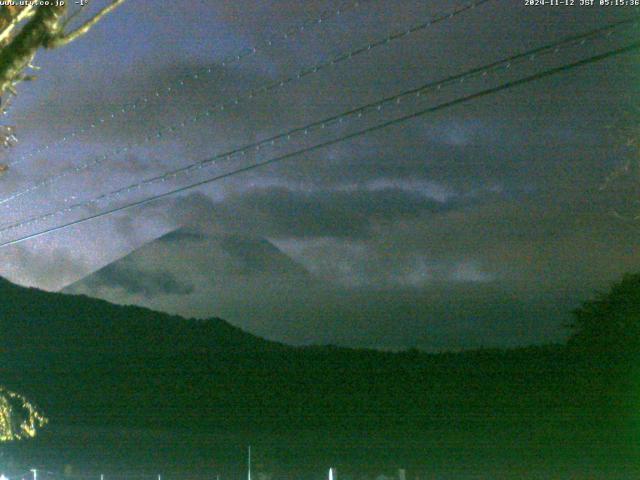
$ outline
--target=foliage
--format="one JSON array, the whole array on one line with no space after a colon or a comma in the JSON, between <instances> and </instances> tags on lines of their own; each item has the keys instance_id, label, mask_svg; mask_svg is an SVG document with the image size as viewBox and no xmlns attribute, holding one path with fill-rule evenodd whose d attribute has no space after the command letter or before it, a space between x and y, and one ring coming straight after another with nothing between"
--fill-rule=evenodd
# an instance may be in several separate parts
<instances>
[{"instance_id":1,"label":"foliage","mask_svg":"<svg viewBox=\"0 0 640 480\"><path fill-rule=\"evenodd\" d=\"M29 402L22 396L0 387L0 442L5 442L34 437L39 429L47 423L47 419Z\"/></svg>"},{"instance_id":2,"label":"foliage","mask_svg":"<svg viewBox=\"0 0 640 480\"><path fill-rule=\"evenodd\" d=\"M0 96L9 91L15 92L15 85L23 80L32 79L23 72L31 67L33 59L40 48L55 48L66 45L87 33L89 29L115 8L124 2L124 0L115 0L95 16L71 32L66 32L66 27L74 15L69 15L67 2L47 2L47 5L36 5L36 1L25 6L0 6Z\"/></svg>"},{"instance_id":3,"label":"foliage","mask_svg":"<svg viewBox=\"0 0 640 480\"><path fill-rule=\"evenodd\" d=\"M613 285L608 293L598 295L596 299L584 302L581 307L574 311L573 333L569 340L569 346L605 352L625 354L634 354L640 352L640 274L626 274L621 281Z\"/></svg>"}]
</instances>

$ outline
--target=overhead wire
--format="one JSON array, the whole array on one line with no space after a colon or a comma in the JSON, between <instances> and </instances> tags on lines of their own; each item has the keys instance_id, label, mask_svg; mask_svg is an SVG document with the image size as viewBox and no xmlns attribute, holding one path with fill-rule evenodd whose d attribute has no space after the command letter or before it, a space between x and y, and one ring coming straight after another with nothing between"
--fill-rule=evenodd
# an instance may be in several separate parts
<instances>
[{"instance_id":1,"label":"overhead wire","mask_svg":"<svg viewBox=\"0 0 640 480\"><path fill-rule=\"evenodd\" d=\"M532 61L538 59L544 54L559 53L561 48L577 43L583 46L587 38L593 39L600 35L610 36L612 30L606 26L580 35L572 36L527 52L512 56L497 62L481 67L389 97L320 121L256 142L210 158L119 189L102 195L87 202L71 205L63 209L1 228L0 232L16 228L49 218L98 201L121 195L140 188L145 185L156 183L178 175L202 168L209 164L215 164L217 160L224 158L229 160L235 155L239 154L243 155L255 148L257 150L263 145L267 144L274 145L276 140L289 140L294 136L302 133L306 135L314 128L325 128L335 122L341 123L345 117L354 116L358 119L362 118L364 114L380 110L382 105L394 100L398 102L401 97L414 94L419 96L430 89L440 90L441 86L455 83L479 74L485 76L491 71L504 66L507 71L513 64L525 60Z\"/></svg>"},{"instance_id":2,"label":"overhead wire","mask_svg":"<svg viewBox=\"0 0 640 480\"><path fill-rule=\"evenodd\" d=\"M230 160L236 155L245 155L248 151L257 150L266 145L273 145L277 142L288 141L298 135L307 135L311 131L318 128L323 129L336 123L342 123L348 116L359 120L366 114L379 110L383 104L393 101L399 102L402 97L415 94L418 96L430 90L440 91L444 87L454 85L477 76L485 77L491 72L498 71L502 69L507 70L518 63L535 61L546 55L559 53L564 49L577 45L583 45L588 41L592 41L602 37L609 37L620 28L633 26L640 23L640 17L636 16L623 20L580 34L569 36L556 41L519 54L512 55L501 60L454 75L438 81L432 82L368 104L316 122L281 133L263 140L219 154L211 158L185 166L102 195L93 201L103 200L108 197L115 197L140 188L145 185L166 181L167 179L199 169L223 159ZM77 203L53 212L9 225L0 228L0 233L7 230L20 227L49 218L54 215L68 212L79 207ZM75 199L73 197L62 200L66 202Z\"/></svg>"},{"instance_id":3,"label":"overhead wire","mask_svg":"<svg viewBox=\"0 0 640 480\"><path fill-rule=\"evenodd\" d=\"M0 243L0 247L12 245L35 238L99 218L136 207L144 205L224 179L279 162L304 154L309 153L355 138L371 133L432 113L525 84L582 66L595 63L612 57L640 49L640 42L635 42L628 45L614 49L560 66L552 68L515 80L511 80L496 86L492 87L429 107L403 116L307 147L246 166L196 182L183 186L133 202L106 210L69 222L38 231L18 238ZM77 208L84 206L88 206L110 196L110 192L87 202L82 202L70 208ZM68 211L67 209L44 215L49 217L58 213ZM17 227L12 226L0 229L0 233ZM416 94L422 89L415 89L412 94ZM18 225L24 226L24 222Z\"/></svg>"},{"instance_id":4,"label":"overhead wire","mask_svg":"<svg viewBox=\"0 0 640 480\"><path fill-rule=\"evenodd\" d=\"M224 112L248 99L253 99L264 94L281 89L295 82L334 66L352 59L437 24L451 19L476 7L494 0L475 0L446 11L440 12L411 27L387 34L383 37L338 54L329 59L304 68L293 74L268 83L260 87L238 94L230 100L216 104L194 114L188 122L183 120L177 125L172 125L161 127L153 134L147 134L141 142L135 142L115 148L108 153L104 153L82 164L73 166L43 180L31 186L0 199L1 206L68 176L76 174L107 161L109 157L126 153L135 148L149 144L169 133L173 134L188 126L192 126L218 112ZM94 121L91 128L98 126Z\"/></svg>"},{"instance_id":5,"label":"overhead wire","mask_svg":"<svg viewBox=\"0 0 640 480\"><path fill-rule=\"evenodd\" d=\"M98 124L104 124L109 118L113 119L128 112L136 110L143 105L148 103L151 97L160 97L165 94L173 94L176 84L182 88L188 80L199 80L204 76L214 73L214 67L207 67L197 72L182 76L171 85L156 89L151 96L142 96L130 103L123 104L109 115L98 119L87 127L82 127L67 134L57 141L43 146L7 164L9 168L32 158L96 128ZM349 12L358 8L364 4L368 3L372 0L355 0L341 7L327 10L318 15L284 31L275 34L255 46L244 48L225 57L218 63L222 67L227 67L270 48L279 41L284 40L288 41L315 26L319 26L334 18L340 17Z\"/></svg>"},{"instance_id":6,"label":"overhead wire","mask_svg":"<svg viewBox=\"0 0 640 480\"><path fill-rule=\"evenodd\" d=\"M414 95L419 96L430 91L441 91L442 87L456 85L460 82L477 76L486 77L490 72L507 71L514 65L524 62L532 62L550 54L558 54L565 49L575 45L583 45L587 42L603 37L608 37L619 28L626 27L640 23L640 16L620 21L580 34L569 36L525 52L509 56L501 60L457 74L404 91L330 117L276 135L214 156L209 158L118 189L99 196L88 202L71 205L59 210L16 223L0 227L0 232L20 227L64 213L67 213L81 206L125 194L148 185L165 181L170 178L197 170L212 164L216 164L218 160L230 160L237 155L244 155L253 150L257 151L264 146L272 146L279 142L292 140L295 136L308 134L315 129L324 129L336 123L342 123L346 118L359 119L373 112L380 111L382 105L393 102L397 103L404 97ZM75 199L67 197L64 202Z\"/></svg>"}]
</instances>

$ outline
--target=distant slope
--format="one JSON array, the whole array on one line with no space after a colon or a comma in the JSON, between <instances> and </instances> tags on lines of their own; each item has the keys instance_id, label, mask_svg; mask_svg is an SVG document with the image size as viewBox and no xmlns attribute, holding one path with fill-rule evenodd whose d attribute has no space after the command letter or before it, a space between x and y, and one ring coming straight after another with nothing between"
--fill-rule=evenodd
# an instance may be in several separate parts
<instances>
[{"instance_id":1,"label":"distant slope","mask_svg":"<svg viewBox=\"0 0 640 480\"><path fill-rule=\"evenodd\" d=\"M37 289L20 287L0 278L0 308L3 351L16 353L27 349L36 356L40 353L84 351L114 354L148 353L159 354L193 353L203 351L260 349L277 345L247 333L218 318L204 320L186 319L134 306L121 306L82 295L71 295L47 292Z\"/></svg>"},{"instance_id":2,"label":"distant slope","mask_svg":"<svg viewBox=\"0 0 640 480\"><path fill-rule=\"evenodd\" d=\"M595 413L615 404L618 417L627 404L624 396L610 397L619 391L603 384L612 380L599 372L602 366L583 362L561 347L430 355L415 351L398 353L328 347L294 348L257 338L219 319L189 320L138 307L120 306L82 296L53 293L20 287L0 279L0 384L24 394L42 408L53 424L206 428L224 430L337 428L376 429L403 428L420 429L452 422L495 422L573 416L587 413L593 422Z\"/></svg>"},{"instance_id":3,"label":"distant slope","mask_svg":"<svg viewBox=\"0 0 640 480\"><path fill-rule=\"evenodd\" d=\"M124 305L137 305L182 316L201 318L220 316L245 329L271 339L291 338L281 332L298 332L310 324L305 317L299 319L295 306L308 305L304 295L315 298L318 292L327 291L326 285L267 239L254 235L202 232L187 228L180 228L141 247L65 288L64 293L82 294Z\"/></svg>"},{"instance_id":4,"label":"distant slope","mask_svg":"<svg viewBox=\"0 0 640 480\"><path fill-rule=\"evenodd\" d=\"M230 291L246 291L259 284L272 284L276 278L278 284L285 286L291 282L311 283L315 280L306 269L286 255L266 239L258 237L234 234L205 234L185 228L180 228L148 243L125 256L68 286L61 291L65 293L84 294L120 303L126 302L145 305L157 296L182 296L204 294L214 298L223 297Z\"/></svg>"},{"instance_id":5,"label":"distant slope","mask_svg":"<svg viewBox=\"0 0 640 480\"><path fill-rule=\"evenodd\" d=\"M329 347L293 348L256 338L219 319L194 321L137 307L118 306L83 296L58 294L20 287L0 279L0 385L27 396L51 421L34 440L13 445L3 450L27 468L36 467L44 472L60 471L70 464L88 467L78 471L115 473L126 471L167 472L167 478L203 478L223 467L224 478L239 478L244 472L244 454L247 443L266 459L295 463L301 471L321 472L336 461L345 478L347 461L359 465L354 472L400 466L433 464L465 466L471 461L482 475L496 463L509 472L520 462L527 467L506 478L525 478L529 469L552 464L582 466L585 458L598 458L603 466L631 470L637 435L633 422L637 417L638 362L619 369L629 375L613 376L611 367L598 360L573 356L562 346L513 350L487 350L431 355L415 351L397 353ZM586 463L587 478L634 478L638 475L594 475L593 464ZM199 476L184 476L190 470L200 470Z\"/></svg>"},{"instance_id":6,"label":"distant slope","mask_svg":"<svg viewBox=\"0 0 640 480\"><path fill-rule=\"evenodd\" d=\"M252 336L220 319L190 320L134 306L120 306L84 296L53 293L18 286L0 278L0 360L2 367L0 383L26 394L42 407L51 418L74 422L123 423L157 422L141 411L172 402L176 386L196 381L195 373L198 369L198 382L202 381L203 367L209 374L215 369L287 347ZM194 391L193 398L182 398L186 405L195 401L201 393ZM156 412L153 417L165 414Z\"/></svg>"}]
</instances>

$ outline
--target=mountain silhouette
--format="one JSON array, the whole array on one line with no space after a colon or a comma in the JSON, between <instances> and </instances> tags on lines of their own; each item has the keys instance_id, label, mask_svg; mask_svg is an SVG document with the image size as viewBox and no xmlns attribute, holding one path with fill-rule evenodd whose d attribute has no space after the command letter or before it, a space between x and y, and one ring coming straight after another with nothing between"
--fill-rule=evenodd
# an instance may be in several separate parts
<instances>
[{"instance_id":1,"label":"mountain silhouette","mask_svg":"<svg viewBox=\"0 0 640 480\"><path fill-rule=\"evenodd\" d=\"M575 413L577 408L590 411L611 404L611 398L602 395L597 368L571 356L563 346L534 347L514 350L482 350L456 353L428 354L413 350L399 353L331 347L293 347L258 338L217 318L204 320L188 319L134 306L120 306L82 295L61 294L21 287L0 278L0 361L2 366L0 384L22 394L35 403L54 424L205 428L210 429L383 428L427 428L434 424L469 421L474 418L506 418ZM616 404L616 414L621 413L622 400Z\"/></svg>"},{"instance_id":2,"label":"mountain silhouette","mask_svg":"<svg viewBox=\"0 0 640 480\"><path fill-rule=\"evenodd\" d=\"M125 461L165 469L176 455L192 466L215 450L219 457L231 459L239 447L262 437L262 449L293 448L305 465L324 465L343 454L370 467L399 457L416 464L424 461L425 449L447 462L451 451L443 439L459 442L481 462L484 458L500 459L512 454L513 444L534 452L542 435L552 450L563 452L563 462L581 462L585 454L574 445L594 445L607 464L626 461L637 407L636 363L613 369L562 346L431 354L418 351L389 352L328 346L292 347L258 338L218 318L202 320L188 319L134 306L122 306L81 295L62 294L21 287L0 278L0 386L23 395L50 420L34 441L11 447L10 455L29 466L37 456L47 465L84 464L96 469L108 463L119 469ZM374 444L380 446L363 457L360 451ZM165 450L161 460L155 452L159 445ZM492 434L504 439L485 443ZM203 459L198 468L206 470L208 463Z\"/></svg>"},{"instance_id":3,"label":"mountain silhouette","mask_svg":"<svg viewBox=\"0 0 640 480\"><path fill-rule=\"evenodd\" d=\"M83 293L110 299L139 295L148 298L158 293L184 295L194 292L194 274L200 273L196 283L205 285L210 292L223 286L243 284L256 278L260 281L264 275L277 275L283 282L294 281L311 282L313 277L305 268L285 254L265 238L236 234L206 234L183 227L157 238L119 259L64 288L63 293ZM177 278L186 279L181 282ZM202 271L197 270L202 265Z\"/></svg>"},{"instance_id":4,"label":"mountain silhouette","mask_svg":"<svg viewBox=\"0 0 640 480\"><path fill-rule=\"evenodd\" d=\"M210 316L212 312L225 312L239 323L257 309L269 308L267 299L280 299L293 296L302 289L306 291L318 291L322 286L322 281L268 240L258 236L222 233L205 233L182 227L150 242L64 288L63 293L83 294L121 304L135 304L158 310L201 318ZM249 305L250 301L259 302L257 307Z\"/></svg>"}]
</instances>

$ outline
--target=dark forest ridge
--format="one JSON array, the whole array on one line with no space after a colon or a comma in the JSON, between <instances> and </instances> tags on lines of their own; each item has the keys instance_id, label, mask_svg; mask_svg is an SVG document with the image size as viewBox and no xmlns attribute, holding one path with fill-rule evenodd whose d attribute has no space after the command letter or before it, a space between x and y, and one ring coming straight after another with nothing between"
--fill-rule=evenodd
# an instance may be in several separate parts
<instances>
[{"instance_id":1,"label":"dark forest ridge","mask_svg":"<svg viewBox=\"0 0 640 480\"><path fill-rule=\"evenodd\" d=\"M262 348L275 347L276 343L267 341L249 334L221 319L215 318L205 320L187 319L135 306L121 306L82 295L71 295L48 292L33 288L20 287L4 279L0 279L0 295L7 300L2 306L3 336L7 350L33 349L43 352L87 350L109 354L139 352L147 352L151 354L167 354L205 350Z\"/></svg>"},{"instance_id":2,"label":"dark forest ridge","mask_svg":"<svg viewBox=\"0 0 640 480\"><path fill-rule=\"evenodd\" d=\"M444 461L450 452L438 439L442 435L464 446L480 465L511 456L516 443L535 458L540 437L551 451L562 452L555 462L581 462L586 453L597 464L610 468L612 460L622 471L631 471L637 415L637 352L624 356L598 348L576 348L557 345L506 350L480 350L452 353L430 354L413 350L396 353L325 346L293 347L260 339L218 319L190 320L134 306L119 306L84 296L50 293L0 280L0 319L2 323L1 384L23 394L39 406L51 420L34 442L12 446L10 455L27 466L36 456L51 466L69 462L101 469L105 461L120 469L124 461L158 468L177 456L196 470L210 468L189 463L212 452L229 462L248 443L260 438L261 449L273 456L286 445L306 458L297 468L319 468L339 458L352 465L385 466L391 461L404 461L403 465L425 466L424 447ZM638 291L638 276L630 276L614 288L609 300ZM154 453L160 444L167 451L160 460ZM96 451L112 452L108 459L94 456ZM634 310L640 303L621 302ZM503 436L486 442L496 432Z\"/></svg>"},{"instance_id":3,"label":"dark forest ridge","mask_svg":"<svg viewBox=\"0 0 640 480\"><path fill-rule=\"evenodd\" d=\"M398 353L330 347L295 348L261 339L236 328L221 319L189 320L133 306L120 306L83 296L52 293L21 287L2 279L0 286L1 303L3 384L25 394L44 409L53 422L80 424L163 426L167 425L212 428L261 428L330 427L349 425L354 428L393 426L417 428L437 422L475 418L479 414L517 412L524 418L540 415L572 415L594 409L603 413L613 397L618 407L628 404L629 372L617 379L620 388L604 388L600 382L613 382L612 371L618 371L611 362L584 356L562 346L534 347L511 350L484 350L434 355L411 350Z\"/></svg>"}]
</instances>

